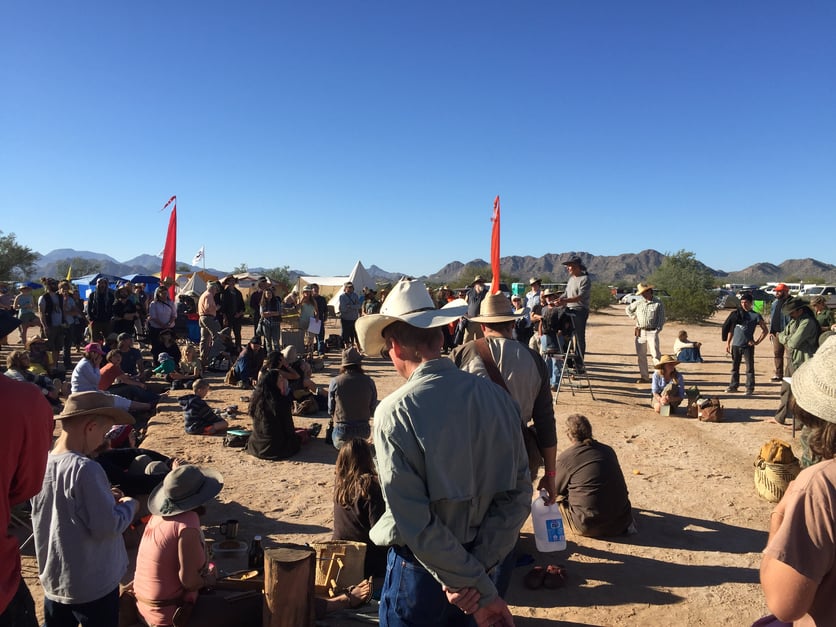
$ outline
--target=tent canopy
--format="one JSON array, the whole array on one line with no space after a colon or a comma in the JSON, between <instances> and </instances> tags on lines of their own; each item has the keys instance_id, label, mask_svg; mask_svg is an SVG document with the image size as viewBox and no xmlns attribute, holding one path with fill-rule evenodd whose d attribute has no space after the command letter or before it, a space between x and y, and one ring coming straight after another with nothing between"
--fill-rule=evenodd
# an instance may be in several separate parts
<instances>
[{"instance_id":1,"label":"tent canopy","mask_svg":"<svg viewBox=\"0 0 836 627\"><path fill-rule=\"evenodd\" d=\"M202 270L178 276L176 281L179 286L179 292L186 292L193 291L199 294L203 293L206 289L207 283L213 281L218 281L218 277Z\"/></svg>"}]
</instances>

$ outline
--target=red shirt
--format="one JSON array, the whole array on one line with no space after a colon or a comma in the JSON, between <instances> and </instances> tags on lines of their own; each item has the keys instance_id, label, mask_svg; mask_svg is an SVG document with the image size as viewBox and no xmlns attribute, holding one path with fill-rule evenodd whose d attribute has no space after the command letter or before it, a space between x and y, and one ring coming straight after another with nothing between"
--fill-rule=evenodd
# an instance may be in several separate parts
<instances>
[{"instance_id":1,"label":"red shirt","mask_svg":"<svg viewBox=\"0 0 836 627\"><path fill-rule=\"evenodd\" d=\"M54 422L51 406L37 387L30 383L15 381L5 376L0 376L0 422L3 426L3 434L0 438L0 527L3 531L0 535L0 615L5 611L18 588L20 580L20 557L17 538L5 532L10 520L11 507L40 493L45 472L47 456L51 446Z\"/></svg>"},{"instance_id":2,"label":"red shirt","mask_svg":"<svg viewBox=\"0 0 836 627\"><path fill-rule=\"evenodd\" d=\"M99 390L105 391L113 384L116 378L123 377L127 377L120 367L112 363L108 363L100 369L100 380L98 386Z\"/></svg>"}]
</instances>

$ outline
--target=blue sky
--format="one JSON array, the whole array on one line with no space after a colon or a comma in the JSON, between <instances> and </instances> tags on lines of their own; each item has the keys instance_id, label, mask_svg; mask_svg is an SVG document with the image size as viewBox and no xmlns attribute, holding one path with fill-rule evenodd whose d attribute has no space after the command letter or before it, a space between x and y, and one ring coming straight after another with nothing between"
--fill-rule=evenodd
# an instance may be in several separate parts
<instances>
[{"instance_id":1,"label":"blue sky","mask_svg":"<svg viewBox=\"0 0 836 627\"><path fill-rule=\"evenodd\" d=\"M286 266L318 274L348 274L357 258L390 271L429 275L451 260L489 259L492 198L502 196L502 256L584 251L598 255L687 249L714 269L737 270L756 262L811 257L833 264L836 197L836 3L829 1L543 2L345 2L31 2L13 0L0 7L0 229L42 254L63 247L101 251L121 260L162 250L169 215L159 211L172 194L178 197L178 260L187 261L204 244L209 267Z\"/></svg>"}]
</instances>

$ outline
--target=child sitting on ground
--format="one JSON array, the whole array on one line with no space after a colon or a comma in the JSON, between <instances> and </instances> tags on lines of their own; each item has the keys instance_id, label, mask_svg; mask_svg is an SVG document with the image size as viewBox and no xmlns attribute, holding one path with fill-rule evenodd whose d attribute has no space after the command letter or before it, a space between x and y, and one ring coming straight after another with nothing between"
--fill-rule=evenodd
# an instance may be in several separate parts
<instances>
[{"instance_id":1,"label":"child sitting on ground","mask_svg":"<svg viewBox=\"0 0 836 627\"><path fill-rule=\"evenodd\" d=\"M204 399L210 391L210 383L204 379L198 379L193 382L192 387L194 394L188 394L180 399L179 403L184 411L185 432L192 435L208 435L226 431L229 425L219 412L210 408Z\"/></svg>"},{"instance_id":2,"label":"child sitting on ground","mask_svg":"<svg viewBox=\"0 0 836 627\"><path fill-rule=\"evenodd\" d=\"M703 362L700 351L701 342L693 342L688 339L687 331L683 329L678 333L678 339L674 342L673 351L679 361L686 363L698 363Z\"/></svg>"},{"instance_id":3,"label":"child sitting on ground","mask_svg":"<svg viewBox=\"0 0 836 627\"><path fill-rule=\"evenodd\" d=\"M157 360L159 364L152 372L156 375L161 375L166 381L171 383L171 390L184 389L197 378L193 375L189 376L178 371L174 358L168 352L163 352L158 355Z\"/></svg>"},{"instance_id":4,"label":"child sitting on ground","mask_svg":"<svg viewBox=\"0 0 836 627\"><path fill-rule=\"evenodd\" d=\"M201 378L203 374L202 364L200 360L198 351L196 346L192 343L188 343L182 347L181 355L180 371L185 377Z\"/></svg>"}]
</instances>

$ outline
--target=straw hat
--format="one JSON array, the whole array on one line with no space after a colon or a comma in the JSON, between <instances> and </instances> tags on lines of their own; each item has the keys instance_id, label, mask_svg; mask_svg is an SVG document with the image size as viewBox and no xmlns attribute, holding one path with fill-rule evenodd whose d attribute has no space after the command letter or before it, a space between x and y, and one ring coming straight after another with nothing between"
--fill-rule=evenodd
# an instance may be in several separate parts
<instances>
[{"instance_id":1,"label":"straw hat","mask_svg":"<svg viewBox=\"0 0 836 627\"><path fill-rule=\"evenodd\" d=\"M559 289L549 288L544 291L543 294L544 297L554 296L558 296L562 293Z\"/></svg>"},{"instance_id":2,"label":"straw hat","mask_svg":"<svg viewBox=\"0 0 836 627\"><path fill-rule=\"evenodd\" d=\"M114 407L113 395L98 391L87 391L70 394L61 413L54 418L59 419L65 419L88 416L103 416L112 420L115 425L134 425L134 419L127 411Z\"/></svg>"},{"instance_id":3,"label":"straw hat","mask_svg":"<svg viewBox=\"0 0 836 627\"><path fill-rule=\"evenodd\" d=\"M297 349L292 345L287 345L281 352L287 362L294 363L297 359Z\"/></svg>"},{"instance_id":4,"label":"straw hat","mask_svg":"<svg viewBox=\"0 0 836 627\"><path fill-rule=\"evenodd\" d=\"M195 465L188 464L179 467L168 473L162 483L153 490L148 500L148 509L153 514L163 516L171 516L190 511L204 504L217 495L223 487L223 476L218 471L208 468L202 469Z\"/></svg>"},{"instance_id":5,"label":"straw hat","mask_svg":"<svg viewBox=\"0 0 836 627\"><path fill-rule=\"evenodd\" d=\"M661 370L666 364L671 364L675 366L682 363L676 359L673 355L663 355L657 364L655 364L653 368Z\"/></svg>"},{"instance_id":6,"label":"straw hat","mask_svg":"<svg viewBox=\"0 0 836 627\"><path fill-rule=\"evenodd\" d=\"M360 364L362 361L362 356L358 350L354 347L351 347L343 351L341 361L341 366L354 365Z\"/></svg>"},{"instance_id":7,"label":"straw hat","mask_svg":"<svg viewBox=\"0 0 836 627\"><path fill-rule=\"evenodd\" d=\"M538 277L533 277L529 279L529 285L533 285L537 284L542 283L542 279Z\"/></svg>"},{"instance_id":8,"label":"straw hat","mask_svg":"<svg viewBox=\"0 0 836 627\"><path fill-rule=\"evenodd\" d=\"M511 321L519 318L521 314L517 314L509 299L503 293L489 294L483 299L480 310L480 315L470 319L475 322L486 323L495 323Z\"/></svg>"},{"instance_id":9,"label":"straw hat","mask_svg":"<svg viewBox=\"0 0 836 627\"><path fill-rule=\"evenodd\" d=\"M791 380L791 388L797 404L803 409L814 416L831 423L836 423L836 380L833 375L836 370L836 336L830 336L820 347L811 359L801 365L793 374Z\"/></svg>"},{"instance_id":10,"label":"straw hat","mask_svg":"<svg viewBox=\"0 0 836 627\"><path fill-rule=\"evenodd\" d=\"M466 313L467 305L460 298L452 301L440 309L436 309L425 285L421 281L403 279L397 282L382 305L380 313L361 317L356 323L356 330L359 342L365 353L375 355L384 347L383 330L393 322L402 321L415 327L426 329L438 327L455 321Z\"/></svg>"},{"instance_id":11,"label":"straw hat","mask_svg":"<svg viewBox=\"0 0 836 627\"><path fill-rule=\"evenodd\" d=\"M478 283L485 283L485 279L480 275L476 275L472 282L470 283L470 287L472 287Z\"/></svg>"},{"instance_id":12,"label":"straw hat","mask_svg":"<svg viewBox=\"0 0 836 627\"><path fill-rule=\"evenodd\" d=\"M636 289L636 294L639 295L643 294L646 291L654 289L654 286L649 284L639 282Z\"/></svg>"}]
</instances>

